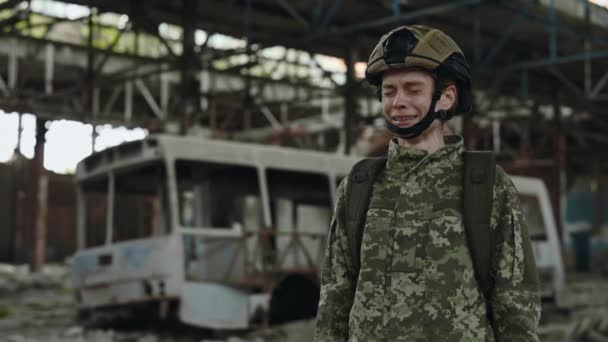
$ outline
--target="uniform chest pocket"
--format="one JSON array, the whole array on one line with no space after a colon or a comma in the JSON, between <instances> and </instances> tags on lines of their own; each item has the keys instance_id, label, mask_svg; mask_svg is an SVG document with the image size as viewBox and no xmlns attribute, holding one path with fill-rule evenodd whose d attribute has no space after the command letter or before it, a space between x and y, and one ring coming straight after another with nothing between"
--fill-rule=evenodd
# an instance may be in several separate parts
<instances>
[{"instance_id":1,"label":"uniform chest pocket","mask_svg":"<svg viewBox=\"0 0 608 342\"><path fill-rule=\"evenodd\" d=\"M459 253L463 247L466 251L466 238L461 212L451 209L444 209L434 213L428 222L428 232L427 243L425 246L425 255L431 259L438 260L444 259L446 255Z\"/></svg>"},{"instance_id":2,"label":"uniform chest pocket","mask_svg":"<svg viewBox=\"0 0 608 342\"><path fill-rule=\"evenodd\" d=\"M416 272L421 270L424 266L424 260L426 256L425 248L428 243L428 237L429 221L425 220L411 221L403 225L397 225L391 229L392 239L393 243L392 248L392 261L391 266L393 272Z\"/></svg>"},{"instance_id":3,"label":"uniform chest pocket","mask_svg":"<svg viewBox=\"0 0 608 342\"><path fill-rule=\"evenodd\" d=\"M457 249L465 243L464 229L462 221L462 216L459 211L451 209L444 209L430 213L417 220L408 220L396 225L392 228L393 240L392 272L415 272L423 269L430 259L440 258L454 249Z\"/></svg>"}]
</instances>

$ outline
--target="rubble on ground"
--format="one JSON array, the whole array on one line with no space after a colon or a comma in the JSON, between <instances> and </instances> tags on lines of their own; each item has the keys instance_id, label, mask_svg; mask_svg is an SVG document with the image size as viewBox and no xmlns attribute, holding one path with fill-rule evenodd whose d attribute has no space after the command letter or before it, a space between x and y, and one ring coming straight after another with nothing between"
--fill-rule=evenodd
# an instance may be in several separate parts
<instances>
[{"instance_id":1,"label":"rubble on ground","mask_svg":"<svg viewBox=\"0 0 608 342\"><path fill-rule=\"evenodd\" d=\"M221 334L221 338L210 338L201 334L185 334L179 331L167 331L161 332L150 329L146 331L119 331L108 329L87 329L77 322L73 290L70 284L69 268L65 265L47 265L38 273L29 272L27 266L17 266L0 264L0 330L4 341L11 342L179 342L301 342L313 340L314 320L296 322L233 336L227 333ZM560 301L559 305L545 304L539 332L542 341L561 342L608 341L608 277L583 275L585 276L569 276L567 289Z\"/></svg>"}]
</instances>

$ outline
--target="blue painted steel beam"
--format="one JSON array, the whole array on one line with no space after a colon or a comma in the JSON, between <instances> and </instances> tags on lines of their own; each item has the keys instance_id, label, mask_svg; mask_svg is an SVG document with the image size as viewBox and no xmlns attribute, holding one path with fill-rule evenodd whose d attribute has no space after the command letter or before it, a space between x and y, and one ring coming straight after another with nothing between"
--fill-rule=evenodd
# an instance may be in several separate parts
<instances>
[{"instance_id":1,"label":"blue painted steel beam","mask_svg":"<svg viewBox=\"0 0 608 342\"><path fill-rule=\"evenodd\" d=\"M406 12L398 16L392 16L366 22L349 26L330 32L316 33L308 37L305 41L310 41L332 36L340 35L362 31L374 28L406 22L417 18L454 10L462 7L480 4L483 3L483 0L460 0L456 1L450 1L449 3Z\"/></svg>"},{"instance_id":2,"label":"blue painted steel beam","mask_svg":"<svg viewBox=\"0 0 608 342\"><path fill-rule=\"evenodd\" d=\"M396 18L397 17L400 15L400 0L393 0L392 3L392 8L393 14Z\"/></svg>"},{"instance_id":3,"label":"blue painted steel beam","mask_svg":"<svg viewBox=\"0 0 608 342\"><path fill-rule=\"evenodd\" d=\"M590 53L581 53L565 56L561 56L554 58L549 58L522 62L513 64L505 67L506 69L511 70L519 69L524 68L533 68L542 67L550 65L556 65L582 61L587 58L591 59L608 58L608 50L604 50L600 51L593 51Z\"/></svg>"},{"instance_id":4,"label":"blue painted steel beam","mask_svg":"<svg viewBox=\"0 0 608 342\"><path fill-rule=\"evenodd\" d=\"M538 23L547 27L550 27L551 23L547 18L534 15L528 12L523 11L519 8L513 6L508 3L510 2L502 1L496 5L502 8L513 12L520 13L526 18L533 22ZM579 39L585 39L587 35L576 30L565 26L558 26L556 25L554 26L558 33L564 33ZM608 44L608 39L597 36L591 38L592 43Z\"/></svg>"},{"instance_id":5,"label":"blue painted steel beam","mask_svg":"<svg viewBox=\"0 0 608 342\"><path fill-rule=\"evenodd\" d=\"M549 18L550 26L549 52L550 59L557 57L557 19L555 11L555 0L550 0Z\"/></svg>"},{"instance_id":6,"label":"blue painted steel beam","mask_svg":"<svg viewBox=\"0 0 608 342\"><path fill-rule=\"evenodd\" d=\"M524 17L522 13L518 13L513 16L510 24L504 32L499 40L485 58L481 64L480 69L484 69L488 67L494 58L498 53L504 46L512 36L515 31L521 23L523 21ZM524 11L527 11L530 2L529 0L525 2Z\"/></svg>"},{"instance_id":7,"label":"blue painted steel beam","mask_svg":"<svg viewBox=\"0 0 608 342\"><path fill-rule=\"evenodd\" d=\"M332 19L335 15L337 11L341 6L343 2L343 0L334 0L334 1L323 18L322 19L317 30L319 32L324 32Z\"/></svg>"}]
</instances>

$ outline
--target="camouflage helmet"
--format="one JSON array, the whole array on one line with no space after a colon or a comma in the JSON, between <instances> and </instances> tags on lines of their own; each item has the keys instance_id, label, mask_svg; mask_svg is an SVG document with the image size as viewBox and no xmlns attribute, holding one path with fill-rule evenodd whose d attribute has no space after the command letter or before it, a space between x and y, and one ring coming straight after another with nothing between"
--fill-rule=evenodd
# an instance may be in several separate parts
<instances>
[{"instance_id":1,"label":"camouflage helmet","mask_svg":"<svg viewBox=\"0 0 608 342\"><path fill-rule=\"evenodd\" d=\"M368 81L371 85L380 86L382 79L382 75L386 70L414 67L422 68L434 74L440 79L445 78L455 81L458 89L458 105L454 112L459 113L467 113L471 111L472 101L470 69L461 50L453 40L440 30L420 25L402 26L394 29L382 36L372 52L369 58L365 74Z\"/></svg>"}]
</instances>

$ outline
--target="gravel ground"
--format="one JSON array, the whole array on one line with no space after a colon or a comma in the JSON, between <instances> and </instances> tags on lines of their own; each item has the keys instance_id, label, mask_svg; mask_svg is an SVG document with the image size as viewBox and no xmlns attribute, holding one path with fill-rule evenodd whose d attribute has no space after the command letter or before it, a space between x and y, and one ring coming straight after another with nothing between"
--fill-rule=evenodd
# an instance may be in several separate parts
<instances>
[{"instance_id":1,"label":"gravel ground","mask_svg":"<svg viewBox=\"0 0 608 342\"><path fill-rule=\"evenodd\" d=\"M282 326L235 336L225 333L219 337L206 331L185 326L174 325L132 328L128 330L96 329L87 329L77 321L73 290L70 285L68 266L60 265L48 265L39 273L30 273L26 266L16 266L0 264L0 342L149 342L197 342L201 341L228 342L261 342L268 341L275 342L292 341L296 342L313 341L313 321L296 322Z\"/></svg>"},{"instance_id":2,"label":"gravel ground","mask_svg":"<svg viewBox=\"0 0 608 342\"><path fill-rule=\"evenodd\" d=\"M41 273L31 274L26 267L0 264L0 342L181 342L200 342L204 341L229 342L305 342L313 340L313 321L296 322L265 330L256 331L236 336L212 334L206 331L185 326L170 325L165 327L141 327L128 330L96 329L88 329L77 322L73 291L70 285L68 269L65 265L47 265ZM592 276L570 276L563 305L558 308L550 303L544 306L540 330L541 341L561 342L572 341L608 341L608 277Z\"/></svg>"}]
</instances>

